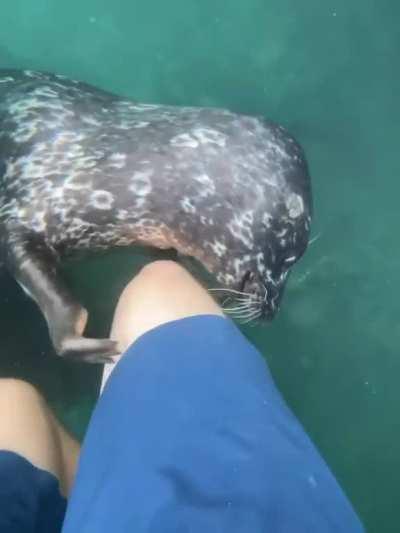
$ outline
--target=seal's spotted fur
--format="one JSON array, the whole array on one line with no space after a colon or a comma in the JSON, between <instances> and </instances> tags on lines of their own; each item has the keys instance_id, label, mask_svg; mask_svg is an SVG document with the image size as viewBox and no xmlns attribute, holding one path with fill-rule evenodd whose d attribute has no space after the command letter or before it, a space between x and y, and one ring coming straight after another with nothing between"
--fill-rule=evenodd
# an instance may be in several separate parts
<instances>
[{"instance_id":1,"label":"seal's spotted fur","mask_svg":"<svg viewBox=\"0 0 400 533\"><path fill-rule=\"evenodd\" d=\"M98 360L106 357L111 347L109 342L82 339L77 317L82 317L83 309L73 302L55 274L56 261L65 253L141 243L161 248L174 248L180 253L197 258L224 287L236 289L242 285L262 305L264 314L271 317L277 309L289 268L298 260L307 246L311 213L311 194L306 162L301 148L282 127L258 118L238 115L222 109L179 107L138 104L61 76L37 72L0 71L0 224L5 261L16 278L36 300L46 316L54 344L59 353L86 352L86 358ZM61 327L60 319L68 321Z\"/></svg>"}]
</instances>

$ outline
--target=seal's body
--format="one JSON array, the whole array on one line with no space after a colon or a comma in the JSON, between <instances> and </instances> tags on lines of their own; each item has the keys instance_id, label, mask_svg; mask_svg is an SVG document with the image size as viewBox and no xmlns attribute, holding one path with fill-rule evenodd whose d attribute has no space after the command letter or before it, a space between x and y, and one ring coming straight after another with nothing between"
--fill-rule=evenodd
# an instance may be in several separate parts
<instances>
[{"instance_id":1,"label":"seal's body","mask_svg":"<svg viewBox=\"0 0 400 533\"><path fill-rule=\"evenodd\" d=\"M175 248L179 253L197 258L225 289L240 291L259 307L259 314L271 318L277 310L289 269L305 251L308 241L311 216L311 188L306 162L301 148L283 128L259 118L238 115L222 109L163 106L138 104L62 76L28 71L0 70L0 228L3 261L18 281L37 302L47 319L52 340L59 354L81 355L84 360L103 361L115 350L112 342L81 337L86 319L86 311L73 300L57 275L56 266L61 256L76 251L144 244L160 248Z\"/></svg>"}]
</instances>

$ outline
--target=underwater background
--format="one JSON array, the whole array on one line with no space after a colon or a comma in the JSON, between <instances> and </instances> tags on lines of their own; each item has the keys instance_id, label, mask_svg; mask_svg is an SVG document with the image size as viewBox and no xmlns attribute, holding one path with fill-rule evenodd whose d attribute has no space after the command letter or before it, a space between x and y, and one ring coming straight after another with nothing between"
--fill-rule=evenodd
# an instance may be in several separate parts
<instances>
[{"instance_id":1,"label":"underwater background","mask_svg":"<svg viewBox=\"0 0 400 533\"><path fill-rule=\"evenodd\" d=\"M312 172L315 207L313 234L317 238L291 276L280 314L268 328L248 327L242 329L265 356L283 396L300 419L345 490L369 533L400 532L399 510L400 456L399 390L400 370L400 257L399 236L400 160L399 155L400 95L400 3L393 0L245 0L147 0L94 0L61 2L54 0L2 0L0 7L0 67L40 69L62 73L143 102L226 107L238 112L261 114L286 126L304 146ZM37 385L71 431L82 438L98 390L100 368L65 362L52 355L45 324L37 309L5 272L0 273L0 375L22 377ZM121 288L144 263L162 254L142 250L116 252L67 264L64 273L68 283L90 311L90 334L107 336L113 308Z\"/></svg>"}]
</instances>

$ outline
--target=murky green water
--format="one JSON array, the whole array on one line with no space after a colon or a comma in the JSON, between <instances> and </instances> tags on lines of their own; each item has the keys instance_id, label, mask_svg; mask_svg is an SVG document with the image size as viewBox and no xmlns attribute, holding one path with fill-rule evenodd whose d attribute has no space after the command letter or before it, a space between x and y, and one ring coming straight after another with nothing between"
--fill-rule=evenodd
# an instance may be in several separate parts
<instances>
[{"instance_id":1,"label":"murky green water","mask_svg":"<svg viewBox=\"0 0 400 533\"><path fill-rule=\"evenodd\" d=\"M166 103L225 106L237 111L263 114L286 125L298 137L307 151L313 176L316 212L313 234L320 235L291 279L281 315L267 331L249 327L246 331L266 357L284 395L314 439L371 532L380 533L398 532L400 521L396 507L400 478L398 405L400 369L399 213L400 167L398 152L400 113L399 29L400 4L394 1L346 0L325 1L269 0L190 0L180 1L98 0L59 2L47 0L4 0L0 7L0 65L43 69L64 73L141 100ZM0 374L23 376L39 385L69 426L82 435L95 396L98 377L97 369L71 365L51 357L45 327L36 310L6 275L0 276L2 310L0 320ZM106 335L113 304L124 282L145 258L129 253L120 253L66 268L69 282L92 312L91 332Z\"/></svg>"}]
</instances>

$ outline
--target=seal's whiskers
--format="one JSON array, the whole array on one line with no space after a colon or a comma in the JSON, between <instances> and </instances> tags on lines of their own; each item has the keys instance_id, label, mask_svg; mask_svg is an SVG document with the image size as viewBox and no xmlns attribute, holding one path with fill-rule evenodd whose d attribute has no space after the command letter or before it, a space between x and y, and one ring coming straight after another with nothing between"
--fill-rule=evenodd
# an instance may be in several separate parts
<instances>
[{"instance_id":1,"label":"seal's whiskers","mask_svg":"<svg viewBox=\"0 0 400 533\"><path fill-rule=\"evenodd\" d=\"M251 315L246 318L242 323L243 324L248 324L248 323L253 321L257 319L261 316L261 309L258 309Z\"/></svg>"},{"instance_id":2,"label":"seal's whiskers","mask_svg":"<svg viewBox=\"0 0 400 533\"><path fill-rule=\"evenodd\" d=\"M316 236L309 240L308 245L310 246L312 245L319 240L322 235L322 232L319 232Z\"/></svg>"},{"instance_id":3,"label":"seal's whiskers","mask_svg":"<svg viewBox=\"0 0 400 533\"><path fill-rule=\"evenodd\" d=\"M248 293L232 289L224 288L210 288L212 289L207 289L211 292L219 291L224 292L240 295L250 297L252 297L251 293Z\"/></svg>"},{"instance_id":4,"label":"seal's whiskers","mask_svg":"<svg viewBox=\"0 0 400 533\"><path fill-rule=\"evenodd\" d=\"M234 307L228 308L224 308L223 306L223 310L226 312L232 312L232 313L240 311L244 311L249 309L249 304L245 303L242 304Z\"/></svg>"},{"instance_id":5,"label":"seal's whiskers","mask_svg":"<svg viewBox=\"0 0 400 533\"><path fill-rule=\"evenodd\" d=\"M251 318L256 315L260 315L261 313L261 309L259 305L255 308L249 308L234 312L235 313L230 313L235 319L240 320Z\"/></svg>"}]
</instances>

